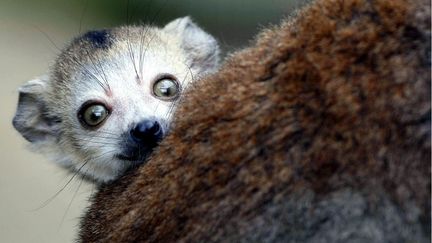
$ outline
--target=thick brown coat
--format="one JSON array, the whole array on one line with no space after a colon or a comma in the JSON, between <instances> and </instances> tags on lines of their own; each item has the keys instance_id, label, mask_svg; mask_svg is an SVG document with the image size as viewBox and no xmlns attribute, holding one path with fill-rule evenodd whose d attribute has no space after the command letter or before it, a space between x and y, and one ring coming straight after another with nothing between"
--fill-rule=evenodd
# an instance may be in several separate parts
<instances>
[{"instance_id":1,"label":"thick brown coat","mask_svg":"<svg viewBox=\"0 0 432 243\"><path fill-rule=\"evenodd\" d=\"M101 188L82 222L80 239L85 242L200 241L346 242L350 240L373 242L430 241L430 155L430 2L425 0L320 0L303 9L295 19L286 21L279 27L268 29L259 35L254 45L231 56L217 74L200 82L191 89L177 113L176 126L147 164L114 183Z\"/></svg>"}]
</instances>

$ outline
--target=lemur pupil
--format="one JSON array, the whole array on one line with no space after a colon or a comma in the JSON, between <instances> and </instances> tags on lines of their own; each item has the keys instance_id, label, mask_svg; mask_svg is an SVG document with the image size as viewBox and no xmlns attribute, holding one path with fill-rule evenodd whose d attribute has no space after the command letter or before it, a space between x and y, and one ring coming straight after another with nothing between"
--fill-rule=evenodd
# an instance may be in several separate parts
<instances>
[{"instance_id":1,"label":"lemur pupil","mask_svg":"<svg viewBox=\"0 0 432 243\"><path fill-rule=\"evenodd\" d=\"M97 112L93 113L91 118L92 118L93 121L96 121L100 119L101 115L101 113L100 112Z\"/></svg>"},{"instance_id":2,"label":"lemur pupil","mask_svg":"<svg viewBox=\"0 0 432 243\"><path fill-rule=\"evenodd\" d=\"M165 87L163 87L162 86L161 91L164 95L169 95L170 92L168 91L170 91L169 88Z\"/></svg>"},{"instance_id":3,"label":"lemur pupil","mask_svg":"<svg viewBox=\"0 0 432 243\"><path fill-rule=\"evenodd\" d=\"M104 113L104 108L100 106L96 106L95 108L94 106L91 116L91 120L95 121L99 121L104 115L105 111Z\"/></svg>"},{"instance_id":4,"label":"lemur pupil","mask_svg":"<svg viewBox=\"0 0 432 243\"><path fill-rule=\"evenodd\" d=\"M156 94L159 96L170 97L175 95L177 91L176 86L176 84L171 80L167 79L159 81L156 85L156 90L157 88Z\"/></svg>"}]
</instances>

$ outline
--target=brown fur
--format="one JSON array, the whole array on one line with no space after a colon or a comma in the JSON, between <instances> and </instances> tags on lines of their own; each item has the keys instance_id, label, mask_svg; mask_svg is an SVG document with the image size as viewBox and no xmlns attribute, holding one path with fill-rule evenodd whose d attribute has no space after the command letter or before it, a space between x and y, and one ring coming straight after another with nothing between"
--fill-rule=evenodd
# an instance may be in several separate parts
<instances>
[{"instance_id":1,"label":"brown fur","mask_svg":"<svg viewBox=\"0 0 432 243\"><path fill-rule=\"evenodd\" d=\"M239 241L288 241L313 240L334 242L342 237L343 229L336 232L335 238L312 238L319 234L329 234L330 230L320 231L325 222L339 222L333 227L340 227L354 221L354 212L361 207L350 206L350 202L357 202L365 208L356 219L363 226L367 225L363 219L374 219L384 215L398 217L402 223L397 226L394 220L372 221L381 222L374 230L385 229L386 224L395 224L395 229L384 232L383 241L392 241L391 234L402 235L395 241L416 240L430 240L430 74L430 1L382 0L320 0L303 9L295 19L261 33L253 46L231 56L219 73L202 81L188 93L184 103L177 112L178 116L174 130L164 141L147 164L116 182L101 188L82 223L80 237L83 242L190 241ZM340 206L309 228L308 222L319 215L319 209L328 209L327 202ZM289 225L287 229L277 231L278 238L250 237L262 229L271 230ZM410 231L404 236L402 230L406 226L421 225L421 231ZM330 221L340 213L348 221ZM348 213L342 212L345 206L353 210ZM270 214L273 209L284 214ZM342 204L336 203L346 197Z\"/></svg>"}]
</instances>

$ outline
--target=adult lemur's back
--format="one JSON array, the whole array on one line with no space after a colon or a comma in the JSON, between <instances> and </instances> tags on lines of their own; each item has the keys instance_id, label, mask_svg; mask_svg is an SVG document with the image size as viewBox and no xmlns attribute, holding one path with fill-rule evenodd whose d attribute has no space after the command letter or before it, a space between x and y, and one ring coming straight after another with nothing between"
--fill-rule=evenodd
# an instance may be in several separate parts
<instances>
[{"instance_id":1,"label":"adult lemur's back","mask_svg":"<svg viewBox=\"0 0 432 243\"><path fill-rule=\"evenodd\" d=\"M101 189L83 221L80 236L84 242L106 241L125 242L148 241L307 242L430 242L430 88L430 2L426 0L411 1L401 0L320 0L306 8L295 20L261 34L254 46L232 56L218 74L200 83L190 91L183 106L179 108L176 126L146 165L116 182Z\"/></svg>"}]
</instances>

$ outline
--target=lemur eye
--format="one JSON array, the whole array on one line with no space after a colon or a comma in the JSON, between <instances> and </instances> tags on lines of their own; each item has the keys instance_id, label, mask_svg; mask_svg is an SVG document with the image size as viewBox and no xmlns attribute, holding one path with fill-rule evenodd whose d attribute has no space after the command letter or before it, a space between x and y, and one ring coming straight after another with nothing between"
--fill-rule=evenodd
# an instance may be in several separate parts
<instances>
[{"instance_id":1,"label":"lemur eye","mask_svg":"<svg viewBox=\"0 0 432 243\"><path fill-rule=\"evenodd\" d=\"M91 103L89 104L84 104L80 110L78 114L78 117L80 121L83 125L91 128L96 127L104 122L106 118L107 118L109 114L109 110L107 109L105 105L97 103Z\"/></svg>"},{"instance_id":2,"label":"lemur eye","mask_svg":"<svg viewBox=\"0 0 432 243\"><path fill-rule=\"evenodd\" d=\"M180 88L178 83L175 79L171 78L164 77L164 78L157 80L153 85L153 94L158 98L164 100L172 100L178 97Z\"/></svg>"}]
</instances>

